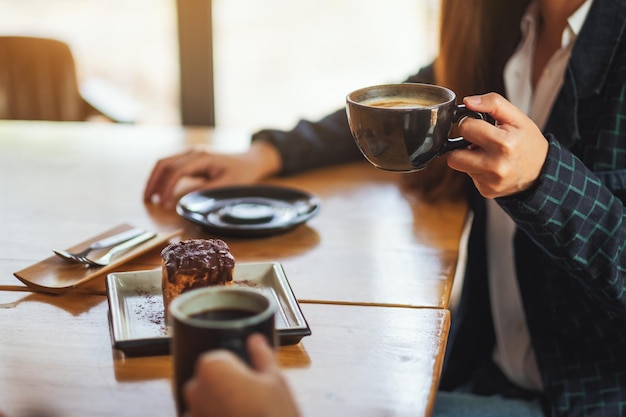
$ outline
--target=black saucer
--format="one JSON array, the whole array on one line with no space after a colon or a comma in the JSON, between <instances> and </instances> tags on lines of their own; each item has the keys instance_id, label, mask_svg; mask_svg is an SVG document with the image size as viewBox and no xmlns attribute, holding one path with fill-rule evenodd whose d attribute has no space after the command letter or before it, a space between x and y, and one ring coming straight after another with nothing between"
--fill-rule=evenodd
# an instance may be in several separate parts
<instances>
[{"instance_id":1,"label":"black saucer","mask_svg":"<svg viewBox=\"0 0 626 417\"><path fill-rule=\"evenodd\" d=\"M199 224L212 233L231 236L250 237L266 236L285 232L305 222L317 214L319 207L318 199L312 195L303 191L290 188L275 186L237 186L198 191L190 193L181 198L177 205L177 213L184 218L192 222Z\"/></svg>"}]
</instances>

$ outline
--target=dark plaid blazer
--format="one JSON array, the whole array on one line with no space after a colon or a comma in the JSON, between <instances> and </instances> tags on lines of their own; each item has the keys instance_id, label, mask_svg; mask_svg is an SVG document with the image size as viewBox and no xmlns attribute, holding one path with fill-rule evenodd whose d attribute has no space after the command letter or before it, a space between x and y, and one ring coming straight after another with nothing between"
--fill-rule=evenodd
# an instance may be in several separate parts
<instances>
[{"instance_id":1,"label":"dark plaid blazer","mask_svg":"<svg viewBox=\"0 0 626 417\"><path fill-rule=\"evenodd\" d=\"M626 416L626 212L626 93L626 2L619 0L595 0L575 45L566 73L564 85L551 112L545 131L550 143L548 156L536 188L520 196L498 199L499 203L515 221L518 227L515 239L516 271L532 341L546 392L542 396L547 416ZM466 281L458 313L453 319L442 383L443 389L452 389L467 382L491 356L494 340L488 297L484 236L485 218L484 200L477 196L472 202L475 218L470 239Z\"/></svg>"},{"instance_id":2,"label":"dark plaid blazer","mask_svg":"<svg viewBox=\"0 0 626 417\"><path fill-rule=\"evenodd\" d=\"M564 84L551 113L545 131L550 144L548 157L537 187L523 195L497 200L518 225L515 241L516 268L530 334L545 388L541 396L548 416L626 416L626 228L624 207L626 197L626 0L595 0L577 40L566 72ZM461 300L452 320L440 389L449 390L468 385L490 361L495 341L487 286L484 199L476 193L471 202L474 218L468 249L468 261ZM264 130L254 135L253 140L268 140L277 146L283 158L283 174L287 175L314 168L363 158L350 135L344 109L315 122L301 121L292 131ZM433 82L432 72L427 70L408 80L414 82Z\"/></svg>"}]
</instances>

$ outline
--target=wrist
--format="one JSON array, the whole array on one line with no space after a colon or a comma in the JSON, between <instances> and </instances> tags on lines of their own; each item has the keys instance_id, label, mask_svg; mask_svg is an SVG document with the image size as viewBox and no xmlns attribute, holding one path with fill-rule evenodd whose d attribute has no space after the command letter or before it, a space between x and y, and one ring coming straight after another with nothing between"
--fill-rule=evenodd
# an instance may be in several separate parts
<instances>
[{"instance_id":1,"label":"wrist","mask_svg":"<svg viewBox=\"0 0 626 417\"><path fill-rule=\"evenodd\" d=\"M272 144L261 139L253 141L247 153L250 157L252 162L258 167L258 172L262 178L269 177L280 173L282 166L282 158L277 148Z\"/></svg>"}]
</instances>

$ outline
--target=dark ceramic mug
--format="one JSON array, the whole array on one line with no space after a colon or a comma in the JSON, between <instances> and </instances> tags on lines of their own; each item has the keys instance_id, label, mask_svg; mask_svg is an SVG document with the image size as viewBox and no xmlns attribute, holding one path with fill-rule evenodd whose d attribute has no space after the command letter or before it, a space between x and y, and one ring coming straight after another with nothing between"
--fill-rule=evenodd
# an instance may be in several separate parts
<instances>
[{"instance_id":1,"label":"dark ceramic mug","mask_svg":"<svg viewBox=\"0 0 626 417\"><path fill-rule=\"evenodd\" d=\"M415 83L375 85L351 92L346 98L348 123L352 134L360 150L369 162L380 169L399 172L411 172L421 170L436 157L454 149L466 147L470 143L461 137L455 138L449 137L453 125L466 117L471 117L491 121L488 115L472 111L461 104L456 104L456 96L454 92L441 86Z\"/></svg>"},{"instance_id":2,"label":"dark ceramic mug","mask_svg":"<svg viewBox=\"0 0 626 417\"><path fill-rule=\"evenodd\" d=\"M169 308L170 327L172 331L170 344L173 361L174 385L178 415L183 415L187 408L182 393L183 386L193 375L197 360L204 352L215 349L226 349L232 351L249 364L246 347L246 340L252 333L259 333L265 336L272 347L276 346L275 317L275 305L272 300L256 290L237 287L208 287L185 292L172 301Z\"/></svg>"}]
</instances>

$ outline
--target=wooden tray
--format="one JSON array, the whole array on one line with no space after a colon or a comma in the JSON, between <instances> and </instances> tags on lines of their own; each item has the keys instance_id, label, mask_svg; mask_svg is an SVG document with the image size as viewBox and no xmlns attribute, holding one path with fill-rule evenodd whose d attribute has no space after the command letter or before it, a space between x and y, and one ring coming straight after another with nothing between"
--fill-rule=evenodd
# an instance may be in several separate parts
<instances>
[{"instance_id":1,"label":"wooden tray","mask_svg":"<svg viewBox=\"0 0 626 417\"><path fill-rule=\"evenodd\" d=\"M128 261L156 248L162 248L173 237L180 233L180 229L174 232L159 233L153 238L114 259L110 264L104 267L92 267L88 268L83 264L70 263L54 255L14 273L14 276L30 288L36 291L57 294L61 294L86 283L95 278L111 271ZM95 241L135 227L128 224L122 224L67 249L69 251L78 251Z\"/></svg>"}]
</instances>

